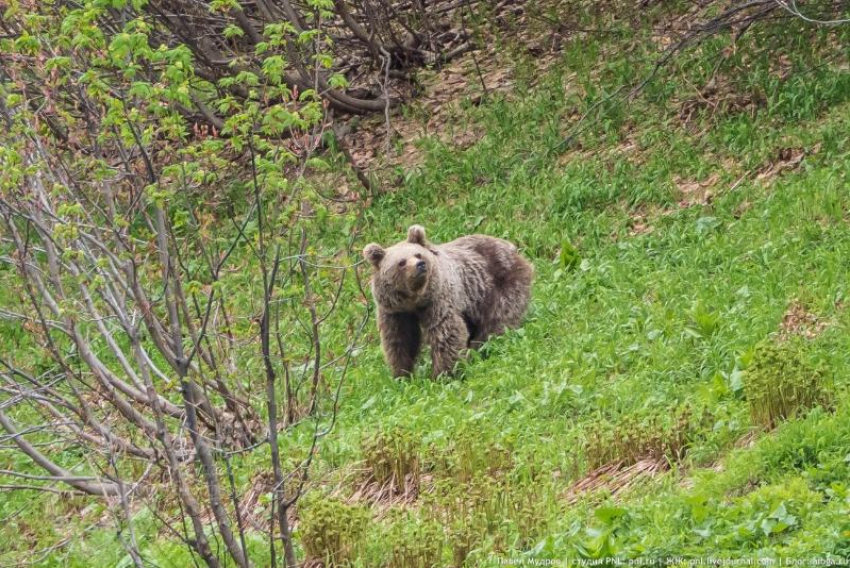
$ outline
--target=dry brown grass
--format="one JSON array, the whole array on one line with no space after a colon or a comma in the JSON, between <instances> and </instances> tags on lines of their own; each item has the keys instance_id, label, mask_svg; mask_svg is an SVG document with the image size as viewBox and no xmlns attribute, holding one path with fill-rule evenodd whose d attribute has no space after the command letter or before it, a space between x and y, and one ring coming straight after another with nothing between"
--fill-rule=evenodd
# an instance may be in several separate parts
<instances>
[{"instance_id":1,"label":"dry brown grass","mask_svg":"<svg viewBox=\"0 0 850 568\"><path fill-rule=\"evenodd\" d=\"M643 480L655 477L669 469L669 463L664 459L656 459L648 458L624 467L622 462L610 463L594 470L568 487L564 494L565 501L571 505L586 496L601 491L606 491L613 496L639 484Z\"/></svg>"}]
</instances>

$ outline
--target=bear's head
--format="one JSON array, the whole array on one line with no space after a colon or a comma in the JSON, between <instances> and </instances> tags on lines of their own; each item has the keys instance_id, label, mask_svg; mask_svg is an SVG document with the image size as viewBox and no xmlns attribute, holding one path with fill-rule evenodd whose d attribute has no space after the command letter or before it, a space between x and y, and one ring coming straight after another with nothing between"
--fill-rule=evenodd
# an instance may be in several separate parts
<instances>
[{"instance_id":1,"label":"bear's head","mask_svg":"<svg viewBox=\"0 0 850 568\"><path fill-rule=\"evenodd\" d=\"M377 243L371 243L364 248L363 255L373 265L375 272L373 288L377 301L389 309L417 309L427 298L427 291L433 278L437 252L426 240L424 229L419 224L409 227L407 240L385 249Z\"/></svg>"}]
</instances>

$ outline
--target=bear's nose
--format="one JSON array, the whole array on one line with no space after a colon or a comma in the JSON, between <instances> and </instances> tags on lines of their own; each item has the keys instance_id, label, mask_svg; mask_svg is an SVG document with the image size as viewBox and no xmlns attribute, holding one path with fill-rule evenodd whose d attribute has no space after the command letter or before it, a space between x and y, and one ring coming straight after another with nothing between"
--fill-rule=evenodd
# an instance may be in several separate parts
<instances>
[{"instance_id":1,"label":"bear's nose","mask_svg":"<svg viewBox=\"0 0 850 568\"><path fill-rule=\"evenodd\" d=\"M416 268L418 272L423 272L426 266L426 262L422 260L421 260L416 263Z\"/></svg>"}]
</instances>

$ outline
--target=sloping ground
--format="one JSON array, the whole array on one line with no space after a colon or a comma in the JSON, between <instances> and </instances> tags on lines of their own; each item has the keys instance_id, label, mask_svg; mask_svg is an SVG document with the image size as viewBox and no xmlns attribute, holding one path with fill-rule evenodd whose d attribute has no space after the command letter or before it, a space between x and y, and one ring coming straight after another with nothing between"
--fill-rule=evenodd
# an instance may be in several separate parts
<instances>
[{"instance_id":1,"label":"sloping ground","mask_svg":"<svg viewBox=\"0 0 850 568\"><path fill-rule=\"evenodd\" d=\"M382 361L376 336L359 356L344 389L338 427L321 445L309 493L299 508L295 535L300 541L333 534L337 562L365 566L495 565L508 559L727 557L736 558L850 555L850 437L846 298L850 244L846 133L850 124L850 80L843 60L817 66L832 36L786 44L777 30L738 47L718 72L714 64L730 45L724 37L701 46L636 101L607 104L577 145L563 148L564 135L601 95L646 69L642 50L617 50L641 39L615 44L605 36L583 36L566 43L562 60L544 77L535 77L528 62L516 62L509 97L494 92L461 114L477 137L458 144L425 136L415 167L405 171L399 189L376 198L368 212L367 240L393 242L414 222L424 224L435 242L474 231L504 237L519 244L538 269L534 301L526 326L495 340L463 366L456 381L432 382L424 365L410 381L392 381ZM754 348L767 342L787 345L828 369L827 404L799 413L769 431L754 421L746 365ZM93 528L91 534L45 555L41 565L117 565L124 555L110 530ZM179 546L167 536L145 532L149 518L137 524L143 550L159 566L188 566ZM717 105L693 106L709 79L724 85L723 93L764 101L716 112ZM771 70L777 41L793 71L780 78ZM302 453L312 425L288 440L285 452ZM32 521L13 516L0 538ZM267 516L258 498L256 517Z\"/></svg>"},{"instance_id":2,"label":"sloping ground","mask_svg":"<svg viewBox=\"0 0 850 568\"><path fill-rule=\"evenodd\" d=\"M721 40L686 58L646 100L617 104L598 120L580 145L552 158L551 153L582 111L590 69L615 81L629 74L615 58L599 69L573 52L535 90L519 83L511 94L465 112L484 135L469 148L425 140L426 157L401 190L374 202L368 239L396 241L412 221L424 224L439 242L474 230L512 239L535 261L538 273L533 310L525 327L491 343L484 357L464 365L461 381L432 384L424 367L413 381L392 382L382 364L377 347L362 357L354 373L339 437L323 448L326 480L338 479L352 461L363 459L362 442L379 432L413 436L421 443L415 460L424 480L415 503L398 501L389 515L384 502L364 499L352 483L347 503L370 507L382 520L358 536L366 541L356 556L362 565L416 566L422 557L440 565L497 563L497 559L717 557L806 557L826 554L845 555L850 545L846 480L850 433L847 427L846 259L850 249L846 179L847 155L843 143L850 83L841 63L815 70L808 64L820 55L789 45L792 74L775 72L764 53L733 61L713 78L693 68L726 48ZM745 360L763 342L791 345L829 368L831 408L804 412L768 432L752 419ZM759 93L762 103L692 116L680 113L694 91L703 92L701 81L722 84L726 97ZM439 547L423 543L422 534L433 528L440 537ZM572 49L597 54L593 41Z\"/></svg>"}]
</instances>

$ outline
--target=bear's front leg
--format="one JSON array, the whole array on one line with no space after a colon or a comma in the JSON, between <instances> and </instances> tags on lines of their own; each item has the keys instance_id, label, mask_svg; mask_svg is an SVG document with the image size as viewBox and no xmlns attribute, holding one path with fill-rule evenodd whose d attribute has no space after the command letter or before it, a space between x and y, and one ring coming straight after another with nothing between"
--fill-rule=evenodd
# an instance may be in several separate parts
<instances>
[{"instance_id":1,"label":"bear's front leg","mask_svg":"<svg viewBox=\"0 0 850 568\"><path fill-rule=\"evenodd\" d=\"M392 371L394 377L409 376L412 372L421 346L421 332L418 318L415 314L407 313L383 313L379 311L378 316L378 324L385 358Z\"/></svg>"},{"instance_id":2,"label":"bear's front leg","mask_svg":"<svg viewBox=\"0 0 850 568\"><path fill-rule=\"evenodd\" d=\"M432 360L432 373L435 378L443 373L451 374L463 350L467 347L468 331L466 323L460 314L452 314L428 329L428 342L431 350Z\"/></svg>"}]
</instances>

